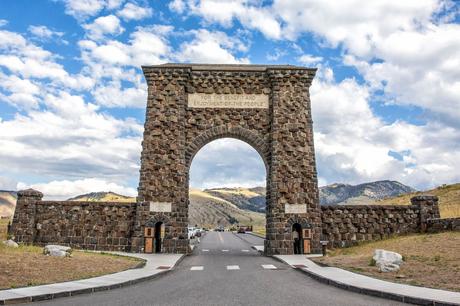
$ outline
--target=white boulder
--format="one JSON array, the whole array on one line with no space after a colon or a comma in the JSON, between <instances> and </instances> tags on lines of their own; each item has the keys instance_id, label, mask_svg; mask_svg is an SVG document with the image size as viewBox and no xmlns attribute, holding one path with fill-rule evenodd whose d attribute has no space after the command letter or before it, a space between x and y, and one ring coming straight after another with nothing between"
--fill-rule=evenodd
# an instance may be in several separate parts
<instances>
[{"instance_id":1,"label":"white boulder","mask_svg":"<svg viewBox=\"0 0 460 306\"><path fill-rule=\"evenodd\" d=\"M71 247L56 245L46 245L44 248L43 253L46 255L54 256L59 257L70 257L72 252L72 251Z\"/></svg>"},{"instance_id":2,"label":"white boulder","mask_svg":"<svg viewBox=\"0 0 460 306\"><path fill-rule=\"evenodd\" d=\"M4 242L2 243L8 247L18 248L19 246L16 242L10 239L6 241L2 241Z\"/></svg>"},{"instance_id":3,"label":"white boulder","mask_svg":"<svg viewBox=\"0 0 460 306\"><path fill-rule=\"evenodd\" d=\"M403 256L398 253L381 249L375 249L373 258L376 263L376 265L382 273L383 272L389 272L398 271L403 261L402 257Z\"/></svg>"}]
</instances>

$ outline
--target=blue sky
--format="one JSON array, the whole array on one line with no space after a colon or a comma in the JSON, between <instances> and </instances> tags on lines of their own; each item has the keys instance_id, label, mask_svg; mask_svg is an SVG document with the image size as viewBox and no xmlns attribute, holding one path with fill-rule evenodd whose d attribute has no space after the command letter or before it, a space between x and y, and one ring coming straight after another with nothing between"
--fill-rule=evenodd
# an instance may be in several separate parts
<instances>
[{"instance_id":1,"label":"blue sky","mask_svg":"<svg viewBox=\"0 0 460 306\"><path fill-rule=\"evenodd\" d=\"M0 1L0 189L37 188L51 198L64 198L90 191L109 190L132 195L136 194L147 89L139 66L171 62L292 64L319 68L311 91L319 185L341 182L352 184L383 179L397 180L419 189L460 181L460 47L459 2L437 0L377 1L344 0L340 1L175 0L171 1L79 0ZM263 184L265 177L263 162L251 147L238 141L225 139L211 143L200 151L191 166L191 186L198 188L221 186L250 186Z\"/></svg>"}]
</instances>

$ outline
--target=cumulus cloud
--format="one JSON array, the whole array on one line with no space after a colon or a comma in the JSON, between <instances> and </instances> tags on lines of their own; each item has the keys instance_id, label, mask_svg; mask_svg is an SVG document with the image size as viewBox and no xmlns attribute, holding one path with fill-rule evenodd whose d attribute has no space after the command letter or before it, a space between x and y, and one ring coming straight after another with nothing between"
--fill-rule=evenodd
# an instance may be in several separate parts
<instances>
[{"instance_id":1,"label":"cumulus cloud","mask_svg":"<svg viewBox=\"0 0 460 306\"><path fill-rule=\"evenodd\" d=\"M180 51L174 56L181 62L210 63L232 64L243 63L249 63L249 58L238 58L231 52L247 51L247 46L240 39L229 36L223 32L216 31L212 32L204 29L194 30L190 31L190 33L193 37L192 41L183 42L179 49Z\"/></svg>"},{"instance_id":2,"label":"cumulus cloud","mask_svg":"<svg viewBox=\"0 0 460 306\"><path fill-rule=\"evenodd\" d=\"M304 54L298 58L298 61L306 65L312 65L320 63L323 59L322 57L310 55L311 54Z\"/></svg>"},{"instance_id":3,"label":"cumulus cloud","mask_svg":"<svg viewBox=\"0 0 460 306\"><path fill-rule=\"evenodd\" d=\"M346 79L338 83L334 82L332 78L326 79L319 78L315 80L311 90L311 96L315 135L315 147L317 155L318 173L323 184L337 182L361 183L368 181L384 179L394 179L418 188L428 188L436 186L439 182L452 183L460 180L460 175L453 170L460 166L460 136L454 129L435 122L420 126L401 121L390 123L385 122L373 113L369 105L371 96L369 87L359 84L354 79ZM389 152L401 152L404 156L399 159L392 156Z\"/></svg>"},{"instance_id":4,"label":"cumulus cloud","mask_svg":"<svg viewBox=\"0 0 460 306\"><path fill-rule=\"evenodd\" d=\"M109 192L109 191L128 196L137 196L137 191L133 188L124 186L114 182L108 181L102 178L84 178L86 179L74 180L55 180L45 183L40 183L28 184L21 182L16 185L18 190L29 188L32 188L41 191L44 195L44 200L65 200L72 197L93 192Z\"/></svg>"},{"instance_id":5,"label":"cumulus cloud","mask_svg":"<svg viewBox=\"0 0 460 306\"><path fill-rule=\"evenodd\" d=\"M62 32L54 31L45 26L42 25L38 26L32 25L28 27L28 30L34 35L42 39L50 39L54 37L62 37L64 33Z\"/></svg>"},{"instance_id":6,"label":"cumulus cloud","mask_svg":"<svg viewBox=\"0 0 460 306\"><path fill-rule=\"evenodd\" d=\"M63 0L65 5L65 13L74 17L78 19L85 19L89 17L93 16L99 13L103 9L106 4L106 0Z\"/></svg>"},{"instance_id":7,"label":"cumulus cloud","mask_svg":"<svg viewBox=\"0 0 460 306\"><path fill-rule=\"evenodd\" d=\"M125 4L125 6L121 10L117 12L117 15L127 21L132 20L140 20L151 16L153 12L153 10L149 7L142 7L130 2Z\"/></svg>"},{"instance_id":8,"label":"cumulus cloud","mask_svg":"<svg viewBox=\"0 0 460 306\"><path fill-rule=\"evenodd\" d=\"M83 28L87 30L88 37L95 40L101 39L105 35L109 34L115 36L121 34L124 30L120 23L120 20L114 15L104 16L96 18L93 23L83 25Z\"/></svg>"}]
</instances>

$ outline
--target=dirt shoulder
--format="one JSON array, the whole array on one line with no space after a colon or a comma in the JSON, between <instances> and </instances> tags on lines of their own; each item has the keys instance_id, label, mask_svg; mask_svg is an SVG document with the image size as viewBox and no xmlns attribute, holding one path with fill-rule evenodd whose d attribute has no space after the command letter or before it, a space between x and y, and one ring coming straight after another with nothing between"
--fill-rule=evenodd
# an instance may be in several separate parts
<instances>
[{"instance_id":1,"label":"dirt shoulder","mask_svg":"<svg viewBox=\"0 0 460 306\"><path fill-rule=\"evenodd\" d=\"M381 241L367 243L359 246L341 249L331 250L326 257L313 259L318 263L324 264L341 268L362 274L385 280L413 285L456 291L460 291L460 232L443 232L445 233L433 234L413 235L388 239ZM393 272L385 273L379 272L377 267L371 265L371 259L375 249L383 249L400 253L403 257L404 261L399 272Z\"/></svg>"},{"instance_id":2,"label":"dirt shoulder","mask_svg":"<svg viewBox=\"0 0 460 306\"><path fill-rule=\"evenodd\" d=\"M43 248L32 246L21 246L18 248L11 248L7 247L0 242L0 289L5 289L61 282L94 277L121 271L136 267L142 263L142 260L134 258L128 257L94 253L79 251L74 251L71 258L65 258L46 256L42 253ZM0 241L5 240L7 222L0 221Z\"/></svg>"}]
</instances>

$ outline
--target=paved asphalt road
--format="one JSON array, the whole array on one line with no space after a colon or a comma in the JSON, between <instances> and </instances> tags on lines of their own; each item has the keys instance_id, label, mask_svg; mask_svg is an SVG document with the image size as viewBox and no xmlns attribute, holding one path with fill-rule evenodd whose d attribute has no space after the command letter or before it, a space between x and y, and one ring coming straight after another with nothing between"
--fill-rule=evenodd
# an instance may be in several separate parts
<instances>
[{"instance_id":1,"label":"paved asphalt road","mask_svg":"<svg viewBox=\"0 0 460 306\"><path fill-rule=\"evenodd\" d=\"M271 258L262 256L250 248L253 244L262 244L263 240L247 234L234 234L230 232L209 232L202 238L199 246L195 248L193 255L186 257L175 270L155 279L119 289L36 303L32 305L215 305L364 305L404 305L400 303L350 292L320 283L312 279L302 272L294 270L287 265Z\"/></svg>"}]
</instances>

